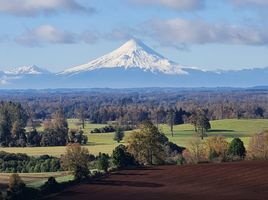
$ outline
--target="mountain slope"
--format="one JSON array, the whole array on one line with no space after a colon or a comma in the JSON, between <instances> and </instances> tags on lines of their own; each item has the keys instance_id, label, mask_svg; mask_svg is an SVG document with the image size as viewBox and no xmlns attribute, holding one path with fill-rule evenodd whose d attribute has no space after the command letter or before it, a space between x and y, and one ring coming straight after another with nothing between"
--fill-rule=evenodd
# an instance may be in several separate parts
<instances>
[{"instance_id":1,"label":"mountain slope","mask_svg":"<svg viewBox=\"0 0 268 200\"><path fill-rule=\"evenodd\" d=\"M126 69L133 68L139 68L145 71L156 72L161 72L167 74L185 74L186 72L182 70L181 66L180 66L174 62L167 59L150 48L140 41L132 39L127 42L123 45L110 53L92 61L86 64L74 67L66 70L59 74L73 74L90 71L103 68L114 68L121 67Z\"/></svg>"},{"instance_id":2,"label":"mountain slope","mask_svg":"<svg viewBox=\"0 0 268 200\"><path fill-rule=\"evenodd\" d=\"M131 40L112 52L90 62L86 64L70 68L60 73L51 73L35 66L23 67L17 68L3 72L0 71L0 88L9 89L35 89L58 88L119 88L164 87L242 87L263 86L268 85L268 68L257 68L240 70L218 71L206 71L194 68L186 68L171 61L160 55L150 48L138 40Z\"/></svg>"}]
</instances>

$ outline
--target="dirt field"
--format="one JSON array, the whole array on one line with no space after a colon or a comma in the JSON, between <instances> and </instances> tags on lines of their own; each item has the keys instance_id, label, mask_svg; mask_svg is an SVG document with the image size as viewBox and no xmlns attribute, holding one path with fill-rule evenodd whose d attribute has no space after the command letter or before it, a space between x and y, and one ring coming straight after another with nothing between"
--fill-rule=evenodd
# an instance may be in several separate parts
<instances>
[{"instance_id":1,"label":"dirt field","mask_svg":"<svg viewBox=\"0 0 268 200\"><path fill-rule=\"evenodd\" d=\"M233 200L267 200L268 194L268 161L256 161L254 162L226 163L222 164L207 164L188 166L163 166L147 169L126 170L118 172L104 179L87 184L83 184L72 188L50 198L56 200L80 199L78 200L95 199L100 200L104 199L115 200L143 200L147 199L176 200Z\"/></svg>"},{"instance_id":2,"label":"dirt field","mask_svg":"<svg viewBox=\"0 0 268 200\"><path fill-rule=\"evenodd\" d=\"M7 188L7 185L5 184L0 183L0 191L2 191L2 190Z\"/></svg>"}]
</instances>

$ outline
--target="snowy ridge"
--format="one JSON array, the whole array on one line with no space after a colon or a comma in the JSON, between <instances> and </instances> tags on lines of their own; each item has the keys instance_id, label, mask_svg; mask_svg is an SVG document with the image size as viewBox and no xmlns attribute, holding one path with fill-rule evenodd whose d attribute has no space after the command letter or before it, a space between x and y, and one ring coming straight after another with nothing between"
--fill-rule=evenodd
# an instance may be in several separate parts
<instances>
[{"instance_id":1,"label":"snowy ridge","mask_svg":"<svg viewBox=\"0 0 268 200\"><path fill-rule=\"evenodd\" d=\"M34 75L47 74L50 72L44 69L42 69L34 65L31 66L25 66L14 68L12 68L3 72L6 74L9 75Z\"/></svg>"},{"instance_id":2,"label":"snowy ridge","mask_svg":"<svg viewBox=\"0 0 268 200\"><path fill-rule=\"evenodd\" d=\"M130 40L120 47L112 52L92 61L86 64L70 68L60 73L61 74L77 74L83 72L92 71L97 69L106 68L116 68L121 67L126 69L131 68L140 68L145 71L157 72L161 72L167 74L187 74L187 72L182 69L182 67L174 62L167 59L154 51L139 40Z\"/></svg>"}]
</instances>

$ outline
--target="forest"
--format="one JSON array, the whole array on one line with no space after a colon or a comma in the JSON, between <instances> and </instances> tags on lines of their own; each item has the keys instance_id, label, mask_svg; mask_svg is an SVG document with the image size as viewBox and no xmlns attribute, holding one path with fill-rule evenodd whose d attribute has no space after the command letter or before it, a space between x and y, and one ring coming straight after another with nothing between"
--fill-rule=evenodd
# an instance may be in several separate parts
<instances>
[{"instance_id":1,"label":"forest","mask_svg":"<svg viewBox=\"0 0 268 200\"><path fill-rule=\"evenodd\" d=\"M147 89L113 89L63 90L30 90L28 91L0 90L0 101L11 101L19 103L24 107L30 120L42 120L51 118L53 113L61 106L67 118L79 118L90 121L94 123L106 123L109 121L117 121L123 123L137 124L146 119L150 119L157 123L164 123L169 112L173 110L178 116L178 123L182 123L186 121L189 114L197 109L208 109L208 116L211 120L215 120L233 118L268 118L268 89L250 89L216 88L207 89L205 88L195 89L149 88Z\"/></svg>"},{"instance_id":2,"label":"forest","mask_svg":"<svg viewBox=\"0 0 268 200\"><path fill-rule=\"evenodd\" d=\"M194 125L196 131L203 135L204 130L210 129L209 120L230 119L255 119L268 117L268 90L264 89L232 89L228 88L200 89L175 89L169 88L163 89L150 88L146 89L116 89L68 90L40 90L18 91L0 91L0 142L1 146L65 146L67 143L74 142L82 144L87 144L87 136L82 132L86 121L92 123L104 124L111 123L115 125L108 125L102 129L93 130L92 133L113 132L119 127L124 130L132 130L144 121L149 120L156 124L168 124L172 130L173 125L186 123L190 123ZM69 129L67 120L71 118L79 119L82 129L78 130ZM202 127L198 126L198 119L201 120ZM44 128L41 132L38 128L42 124Z\"/></svg>"}]
</instances>

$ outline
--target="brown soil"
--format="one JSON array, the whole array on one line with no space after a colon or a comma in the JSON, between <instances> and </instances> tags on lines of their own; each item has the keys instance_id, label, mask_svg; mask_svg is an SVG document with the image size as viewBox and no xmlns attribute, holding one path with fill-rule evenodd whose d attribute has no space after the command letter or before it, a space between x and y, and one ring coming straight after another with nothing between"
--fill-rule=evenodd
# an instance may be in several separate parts
<instances>
[{"instance_id":1,"label":"brown soil","mask_svg":"<svg viewBox=\"0 0 268 200\"><path fill-rule=\"evenodd\" d=\"M188 166L161 166L143 169L125 170L115 173L106 178L70 188L55 196L50 198L54 200L67 200L71 199L84 200L90 199L101 200L143 200L147 199L176 200L268 200L268 161L255 161L253 162L225 163L221 164L204 164Z\"/></svg>"},{"instance_id":2,"label":"brown soil","mask_svg":"<svg viewBox=\"0 0 268 200\"><path fill-rule=\"evenodd\" d=\"M0 191L7 188L7 185L5 184L0 183Z\"/></svg>"}]
</instances>

